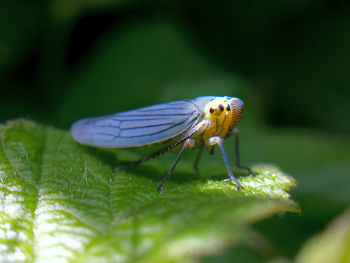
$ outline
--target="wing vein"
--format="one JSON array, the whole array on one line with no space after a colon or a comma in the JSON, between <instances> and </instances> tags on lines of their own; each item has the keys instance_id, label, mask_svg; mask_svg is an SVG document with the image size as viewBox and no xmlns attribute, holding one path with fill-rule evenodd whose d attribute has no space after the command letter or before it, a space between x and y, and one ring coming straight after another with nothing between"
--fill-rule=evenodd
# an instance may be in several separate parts
<instances>
[{"instance_id":1,"label":"wing vein","mask_svg":"<svg viewBox=\"0 0 350 263\"><path fill-rule=\"evenodd\" d=\"M171 129L176 127L177 126L182 124L188 120L189 119L187 119L183 121L175 124L173 126L166 128L162 130L156 131L158 132L144 134L142 135L126 136L117 136L115 137L128 138L140 137L154 135L158 133L162 133L163 132ZM196 117L195 119L191 121L191 124L197 119ZM121 129L124 131L125 130L129 130L129 128L125 129ZM189 126L191 126L190 124Z\"/></svg>"}]
</instances>

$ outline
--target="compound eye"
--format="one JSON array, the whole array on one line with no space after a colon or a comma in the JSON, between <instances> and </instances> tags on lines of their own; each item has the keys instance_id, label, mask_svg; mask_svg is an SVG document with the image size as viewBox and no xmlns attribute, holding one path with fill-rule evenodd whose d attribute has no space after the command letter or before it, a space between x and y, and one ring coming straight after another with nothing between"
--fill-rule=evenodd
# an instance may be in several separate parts
<instances>
[{"instance_id":1,"label":"compound eye","mask_svg":"<svg viewBox=\"0 0 350 263\"><path fill-rule=\"evenodd\" d=\"M230 105L227 105L227 106L226 110L229 111L231 110Z\"/></svg>"},{"instance_id":2,"label":"compound eye","mask_svg":"<svg viewBox=\"0 0 350 263\"><path fill-rule=\"evenodd\" d=\"M213 113L214 111L214 109L212 107L209 109L210 113Z\"/></svg>"},{"instance_id":3,"label":"compound eye","mask_svg":"<svg viewBox=\"0 0 350 263\"><path fill-rule=\"evenodd\" d=\"M223 111L224 109L224 107L221 103L218 107L220 111Z\"/></svg>"}]
</instances>

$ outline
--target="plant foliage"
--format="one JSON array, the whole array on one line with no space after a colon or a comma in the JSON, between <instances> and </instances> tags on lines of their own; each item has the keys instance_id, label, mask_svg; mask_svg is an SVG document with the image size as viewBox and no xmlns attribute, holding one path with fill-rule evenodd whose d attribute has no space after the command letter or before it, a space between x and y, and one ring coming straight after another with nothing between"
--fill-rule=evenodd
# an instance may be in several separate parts
<instances>
[{"instance_id":1,"label":"plant foliage","mask_svg":"<svg viewBox=\"0 0 350 263\"><path fill-rule=\"evenodd\" d=\"M217 174L204 173L197 177L192 170L182 172L181 168L167 183L163 194L159 194L156 189L157 183L164 175L159 165L152 162L126 172L113 173L120 157L126 150L104 150L86 147L78 144L73 140L68 132L22 120L9 122L0 128L0 262L49 262L54 260L64 262L192 262L197 257L216 252L226 246L247 239L250 224L280 212L298 212L298 207L289 197L287 190L296 184L294 179L282 173L278 168L271 166L258 166L252 167L256 175L243 177L239 179L244 188L239 192L233 183L219 180L226 178L223 164L217 164ZM237 170L236 175L242 175L246 172Z\"/></svg>"}]
</instances>

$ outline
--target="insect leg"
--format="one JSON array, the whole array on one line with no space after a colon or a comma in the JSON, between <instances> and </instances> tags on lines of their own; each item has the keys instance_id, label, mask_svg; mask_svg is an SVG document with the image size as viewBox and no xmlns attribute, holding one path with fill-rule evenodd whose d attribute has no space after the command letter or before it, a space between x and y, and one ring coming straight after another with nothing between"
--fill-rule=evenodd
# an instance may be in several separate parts
<instances>
[{"instance_id":1,"label":"insect leg","mask_svg":"<svg viewBox=\"0 0 350 263\"><path fill-rule=\"evenodd\" d=\"M166 176L159 182L158 187L157 186L159 192L161 193L163 192L162 187L162 186L167 179L169 179L169 178L172 174L183 153L185 149L185 148L189 147L193 148L195 144L195 142L193 139L189 139L189 138L185 140L183 145L176 159L168 173L167 176Z\"/></svg>"},{"instance_id":2,"label":"insect leg","mask_svg":"<svg viewBox=\"0 0 350 263\"><path fill-rule=\"evenodd\" d=\"M232 181L234 181L237 185L237 190L239 190L243 187L241 185L235 177L232 172L231 167L228 160L226 153L223 146L222 139L222 138L218 136L214 136L209 139L210 144L213 146L217 144L218 145L220 149L226 166L228 173L228 174Z\"/></svg>"},{"instance_id":3,"label":"insect leg","mask_svg":"<svg viewBox=\"0 0 350 263\"><path fill-rule=\"evenodd\" d=\"M249 173L249 175L251 175L253 174L253 170L252 172L251 168L244 166L241 165L240 160L240 155L239 138L239 132L237 128L235 128L232 132L232 133L235 137L235 157L236 165L238 168L247 170Z\"/></svg>"},{"instance_id":4,"label":"insect leg","mask_svg":"<svg viewBox=\"0 0 350 263\"><path fill-rule=\"evenodd\" d=\"M194 163L194 169L197 175L198 173L199 175L199 170L198 165L202 154L203 148L202 146L200 147L195 160Z\"/></svg>"},{"instance_id":5,"label":"insect leg","mask_svg":"<svg viewBox=\"0 0 350 263\"><path fill-rule=\"evenodd\" d=\"M143 157L138 160L130 162L125 162L126 166L124 167L119 167L115 168L114 172L124 171L130 168L132 168L142 163L152 159L161 155L167 152L176 146L177 145L176 143L167 146L157 151Z\"/></svg>"}]
</instances>

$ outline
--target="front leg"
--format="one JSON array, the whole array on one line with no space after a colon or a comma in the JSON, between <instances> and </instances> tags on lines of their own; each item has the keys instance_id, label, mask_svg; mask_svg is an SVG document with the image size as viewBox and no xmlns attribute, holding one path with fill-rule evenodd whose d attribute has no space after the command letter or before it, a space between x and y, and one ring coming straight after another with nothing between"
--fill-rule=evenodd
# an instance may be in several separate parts
<instances>
[{"instance_id":1,"label":"front leg","mask_svg":"<svg viewBox=\"0 0 350 263\"><path fill-rule=\"evenodd\" d=\"M242 166L240 162L240 154L239 137L239 132L237 128L236 128L232 130L230 134L235 136L235 157L236 165L238 168L247 170L249 173L250 176L251 174L252 176L253 172L250 167Z\"/></svg>"},{"instance_id":2,"label":"front leg","mask_svg":"<svg viewBox=\"0 0 350 263\"><path fill-rule=\"evenodd\" d=\"M226 153L223 146L222 139L222 138L218 136L214 136L209 139L209 143L211 146L218 145L221 151L230 179L235 182L237 186L237 190L243 189L241 185L235 177L232 172L231 167L228 160Z\"/></svg>"}]
</instances>

